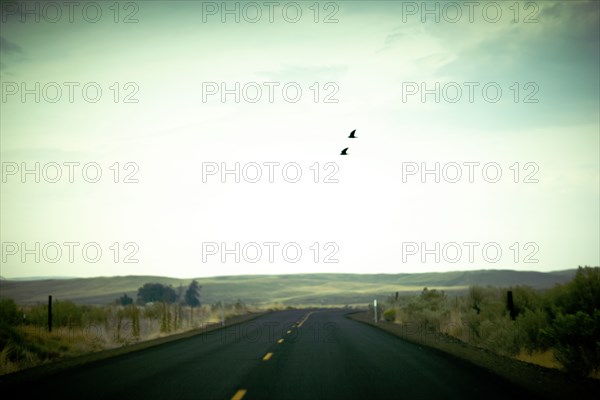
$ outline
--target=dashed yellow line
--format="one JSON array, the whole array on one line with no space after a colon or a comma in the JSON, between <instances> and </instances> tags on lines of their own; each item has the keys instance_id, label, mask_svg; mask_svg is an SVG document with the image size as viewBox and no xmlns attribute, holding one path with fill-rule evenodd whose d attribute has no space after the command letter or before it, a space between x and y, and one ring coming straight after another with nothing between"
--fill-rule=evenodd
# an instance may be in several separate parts
<instances>
[{"instance_id":1,"label":"dashed yellow line","mask_svg":"<svg viewBox=\"0 0 600 400\"><path fill-rule=\"evenodd\" d=\"M283 340L282 338L278 340L277 343L280 344L284 342L284 338Z\"/></svg>"},{"instance_id":2,"label":"dashed yellow line","mask_svg":"<svg viewBox=\"0 0 600 400\"><path fill-rule=\"evenodd\" d=\"M313 312L309 312L302 320L302 321L298 323L298 328L300 328L306 321Z\"/></svg>"},{"instance_id":3,"label":"dashed yellow line","mask_svg":"<svg viewBox=\"0 0 600 400\"><path fill-rule=\"evenodd\" d=\"M272 357L273 353L271 352L267 353L263 358L263 361L267 361Z\"/></svg>"},{"instance_id":4,"label":"dashed yellow line","mask_svg":"<svg viewBox=\"0 0 600 400\"><path fill-rule=\"evenodd\" d=\"M244 397L247 392L247 390L243 389L241 389L237 391L231 399L232 400L240 400Z\"/></svg>"}]
</instances>

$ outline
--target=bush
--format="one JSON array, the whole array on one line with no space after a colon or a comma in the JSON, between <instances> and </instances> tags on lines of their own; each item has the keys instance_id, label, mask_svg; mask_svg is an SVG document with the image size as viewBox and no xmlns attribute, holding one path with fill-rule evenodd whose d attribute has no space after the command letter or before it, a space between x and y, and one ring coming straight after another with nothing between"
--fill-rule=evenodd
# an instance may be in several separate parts
<instances>
[{"instance_id":1,"label":"bush","mask_svg":"<svg viewBox=\"0 0 600 400\"><path fill-rule=\"evenodd\" d=\"M394 309L389 309L385 311L383 315L384 316L384 320L388 322L394 322L396 318L396 310Z\"/></svg>"},{"instance_id":2,"label":"bush","mask_svg":"<svg viewBox=\"0 0 600 400\"><path fill-rule=\"evenodd\" d=\"M15 303L12 299L6 298L4 299L0 299L0 324L13 325L17 325L20 321L20 314Z\"/></svg>"},{"instance_id":3,"label":"bush","mask_svg":"<svg viewBox=\"0 0 600 400\"><path fill-rule=\"evenodd\" d=\"M133 299L130 297L125 293L124 295L115 300L116 304L120 305L125 306L132 304L133 304Z\"/></svg>"},{"instance_id":4,"label":"bush","mask_svg":"<svg viewBox=\"0 0 600 400\"><path fill-rule=\"evenodd\" d=\"M460 302L456 300L451 303L443 292L424 288L420 295L415 296L404 306L399 309L401 321L416 325L423 331L453 332L456 336L472 345L479 346L507 356L515 356L524 350L531 354L538 351L543 352L552 349L555 357L567 371L584 376L600 373L600 267L579 267L575 276L570 282L555 287L543 293L527 286L512 286L515 315L515 321L511 320L507 307L507 289L489 286L472 286ZM468 327L468 332L463 331L463 327Z\"/></svg>"},{"instance_id":5,"label":"bush","mask_svg":"<svg viewBox=\"0 0 600 400\"><path fill-rule=\"evenodd\" d=\"M592 316L580 310L574 314L559 314L552 322L551 327L543 332L552 340L554 347L554 356L565 368L568 371L579 375L586 376L600 368L600 310L596 310Z\"/></svg>"},{"instance_id":6,"label":"bush","mask_svg":"<svg viewBox=\"0 0 600 400\"><path fill-rule=\"evenodd\" d=\"M517 316L515 323L517 328L521 334L522 346L530 355L535 351L544 351L550 348L551 344L543 333L543 331L548 325L548 315L543 309L532 310L526 309Z\"/></svg>"},{"instance_id":7,"label":"bush","mask_svg":"<svg viewBox=\"0 0 600 400\"><path fill-rule=\"evenodd\" d=\"M504 316L503 318L499 318L485 325L485 340L482 346L501 355L514 356L520 352L521 335L518 329L516 329L515 323L511 320L509 316Z\"/></svg>"},{"instance_id":8,"label":"bush","mask_svg":"<svg viewBox=\"0 0 600 400\"><path fill-rule=\"evenodd\" d=\"M424 303L425 307L430 309L434 311L441 309L446 299L446 295L443 291L439 291L435 289L429 290L426 286L422 291L420 295L420 301Z\"/></svg>"},{"instance_id":9,"label":"bush","mask_svg":"<svg viewBox=\"0 0 600 400\"><path fill-rule=\"evenodd\" d=\"M545 338L549 340L554 350L555 357L568 371L585 376L600 369L600 317L600 267L579 267L574 279L566 284L555 287L548 295L547 309L551 318L550 326L543 331Z\"/></svg>"},{"instance_id":10,"label":"bush","mask_svg":"<svg viewBox=\"0 0 600 400\"><path fill-rule=\"evenodd\" d=\"M23 345L24 341L22 334L17 331L14 327L3 324L0 324L0 352L11 343L19 346ZM11 360L11 361L15 360L12 357L15 357L12 354Z\"/></svg>"},{"instance_id":11,"label":"bush","mask_svg":"<svg viewBox=\"0 0 600 400\"><path fill-rule=\"evenodd\" d=\"M509 288L513 293L514 308L516 316L518 316L528 310L536 310L542 307L542 303L541 294L532 287L519 285L513 288Z\"/></svg>"}]
</instances>

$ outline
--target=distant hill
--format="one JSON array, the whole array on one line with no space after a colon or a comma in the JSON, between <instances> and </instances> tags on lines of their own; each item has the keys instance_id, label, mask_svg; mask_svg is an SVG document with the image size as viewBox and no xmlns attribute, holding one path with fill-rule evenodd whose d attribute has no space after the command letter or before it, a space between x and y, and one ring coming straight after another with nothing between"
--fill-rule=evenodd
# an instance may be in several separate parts
<instances>
[{"instance_id":1,"label":"distant hill","mask_svg":"<svg viewBox=\"0 0 600 400\"><path fill-rule=\"evenodd\" d=\"M393 274L312 274L223 276L197 279L201 286L201 302L206 303L214 303L218 301L233 302L239 299L249 304L264 304L281 303L285 305L326 305L365 304L375 297L384 298L398 291L402 293L418 293L425 287L444 290L450 293L466 291L470 285L489 285L503 287L519 285L526 285L541 289L545 289L570 280L575 275L576 269L548 272L501 270L460 271L439 273ZM139 287L148 282L155 282L171 285L175 288L182 286L186 287L192 280L153 276L118 276L112 277L78 278L64 279L0 280L0 297L10 297L20 304L34 304L38 302L46 302L49 294L56 300L70 300L82 304L108 304L125 293L135 299Z\"/></svg>"}]
</instances>

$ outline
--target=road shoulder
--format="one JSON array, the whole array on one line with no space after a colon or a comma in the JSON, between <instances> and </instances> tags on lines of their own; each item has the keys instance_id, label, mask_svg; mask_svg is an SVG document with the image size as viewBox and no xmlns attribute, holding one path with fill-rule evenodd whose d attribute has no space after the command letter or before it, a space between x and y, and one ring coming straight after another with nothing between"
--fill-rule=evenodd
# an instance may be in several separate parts
<instances>
[{"instance_id":1,"label":"road shoulder","mask_svg":"<svg viewBox=\"0 0 600 400\"><path fill-rule=\"evenodd\" d=\"M356 321L373 326L415 344L431 348L449 355L469 362L490 371L523 388L542 397L552 399L593 398L600 392L600 382L593 379L586 379L570 376L561 371L543 367L498 355L490 351L472 346L450 336L429 332L419 332L411 331L399 324L382 321L375 324L367 312L349 313L347 317Z\"/></svg>"},{"instance_id":2,"label":"road shoulder","mask_svg":"<svg viewBox=\"0 0 600 400\"><path fill-rule=\"evenodd\" d=\"M40 379L63 371L83 366L83 365L143 350L153 347L184 339L247 322L268 314L268 312L259 312L236 316L226 319L224 326L218 323L209 325L196 329L180 333L140 342L116 348L100 351L41 365L0 376L0 385L11 385L22 384L34 380Z\"/></svg>"}]
</instances>

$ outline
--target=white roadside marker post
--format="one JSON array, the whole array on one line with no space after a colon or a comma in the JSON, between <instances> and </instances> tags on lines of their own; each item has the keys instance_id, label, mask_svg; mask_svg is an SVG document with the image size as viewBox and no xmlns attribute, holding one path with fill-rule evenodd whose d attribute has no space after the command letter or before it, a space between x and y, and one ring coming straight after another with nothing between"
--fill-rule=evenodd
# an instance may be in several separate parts
<instances>
[{"instance_id":1,"label":"white roadside marker post","mask_svg":"<svg viewBox=\"0 0 600 400\"><path fill-rule=\"evenodd\" d=\"M378 300L374 299L374 321L376 324L378 319L377 316L377 301Z\"/></svg>"}]
</instances>

